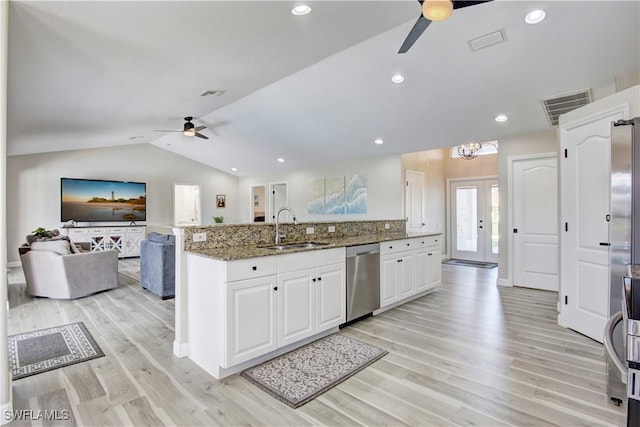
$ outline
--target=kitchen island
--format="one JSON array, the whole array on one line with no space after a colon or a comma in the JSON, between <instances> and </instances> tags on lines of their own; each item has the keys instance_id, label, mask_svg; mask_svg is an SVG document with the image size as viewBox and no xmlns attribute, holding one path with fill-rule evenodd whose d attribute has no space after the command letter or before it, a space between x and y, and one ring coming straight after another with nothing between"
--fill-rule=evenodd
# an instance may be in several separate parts
<instances>
[{"instance_id":1,"label":"kitchen island","mask_svg":"<svg viewBox=\"0 0 640 427\"><path fill-rule=\"evenodd\" d=\"M288 247L273 249L273 244L257 238L256 243L240 245L190 245L187 250L182 249L180 276L184 279L182 286L176 288L176 341L173 352L180 356L188 356L216 378L222 378L334 332L345 322L346 303L345 262L346 247L370 243L381 243L381 296L382 306L375 314L432 291L440 279L440 233L407 234L402 231L392 231L354 235L320 236L304 240L318 243L309 247ZM181 241L188 243L200 230L188 230Z\"/></svg>"}]
</instances>

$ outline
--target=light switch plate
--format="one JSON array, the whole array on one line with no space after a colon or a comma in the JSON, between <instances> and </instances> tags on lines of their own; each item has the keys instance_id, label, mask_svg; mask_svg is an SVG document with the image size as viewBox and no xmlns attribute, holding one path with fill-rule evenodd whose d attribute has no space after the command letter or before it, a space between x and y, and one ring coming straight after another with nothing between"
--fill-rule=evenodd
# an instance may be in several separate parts
<instances>
[{"instance_id":1,"label":"light switch plate","mask_svg":"<svg viewBox=\"0 0 640 427\"><path fill-rule=\"evenodd\" d=\"M390 225L387 223L385 223L384 228L386 229L390 229Z\"/></svg>"},{"instance_id":2,"label":"light switch plate","mask_svg":"<svg viewBox=\"0 0 640 427\"><path fill-rule=\"evenodd\" d=\"M331 233L335 232L335 226L328 226L328 232Z\"/></svg>"},{"instance_id":3,"label":"light switch plate","mask_svg":"<svg viewBox=\"0 0 640 427\"><path fill-rule=\"evenodd\" d=\"M207 240L207 237L206 232L201 232L203 233L194 233L193 236L193 242L202 242Z\"/></svg>"},{"instance_id":4,"label":"light switch plate","mask_svg":"<svg viewBox=\"0 0 640 427\"><path fill-rule=\"evenodd\" d=\"M306 227L306 234L313 234L314 232L314 227Z\"/></svg>"}]
</instances>

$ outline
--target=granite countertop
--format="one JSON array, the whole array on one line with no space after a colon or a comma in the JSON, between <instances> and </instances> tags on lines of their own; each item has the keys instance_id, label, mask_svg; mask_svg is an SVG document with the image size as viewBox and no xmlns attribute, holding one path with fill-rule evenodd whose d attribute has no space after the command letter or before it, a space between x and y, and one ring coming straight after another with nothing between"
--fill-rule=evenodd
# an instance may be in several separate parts
<instances>
[{"instance_id":1,"label":"granite countertop","mask_svg":"<svg viewBox=\"0 0 640 427\"><path fill-rule=\"evenodd\" d=\"M273 243L258 246L254 245L240 246L234 246L223 248L210 248L196 249L186 252L188 253L215 259L225 261L240 260L244 259L301 252L367 244L417 237L433 236L443 234L438 232L429 232L419 233L413 232L411 233L401 233L379 234L344 237L329 239L314 239L310 236L308 241L326 243L310 248L294 248L279 250L270 249L263 247L273 245ZM284 242L287 244L292 242Z\"/></svg>"}]
</instances>

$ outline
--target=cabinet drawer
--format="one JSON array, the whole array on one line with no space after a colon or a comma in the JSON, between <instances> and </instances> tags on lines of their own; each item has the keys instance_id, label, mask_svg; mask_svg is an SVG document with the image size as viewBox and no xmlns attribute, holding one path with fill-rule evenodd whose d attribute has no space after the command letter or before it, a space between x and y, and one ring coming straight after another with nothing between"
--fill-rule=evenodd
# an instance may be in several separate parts
<instances>
[{"instance_id":1,"label":"cabinet drawer","mask_svg":"<svg viewBox=\"0 0 640 427\"><path fill-rule=\"evenodd\" d=\"M423 242L424 240L425 242L425 246L440 246L442 241L442 235L435 235L433 236L427 236L423 238L421 238Z\"/></svg>"},{"instance_id":2,"label":"cabinet drawer","mask_svg":"<svg viewBox=\"0 0 640 427\"><path fill-rule=\"evenodd\" d=\"M266 257L252 258L243 260L229 261L226 264L226 281L228 282L259 277L267 275L276 274L277 270L277 261L275 256L268 256Z\"/></svg>"},{"instance_id":3,"label":"cabinet drawer","mask_svg":"<svg viewBox=\"0 0 640 427\"><path fill-rule=\"evenodd\" d=\"M346 249L343 247L338 248L315 250L289 254L281 255L278 256L278 272L280 273L299 270L303 269L314 268L321 266L341 263L345 263Z\"/></svg>"},{"instance_id":4,"label":"cabinet drawer","mask_svg":"<svg viewBox=\"0 0 640 427\"><path fill-rule=\"evenodd\" d=\"M412 239L401 239L399 240L385 241L380 243L380 251L381 255L394 253L409 250L414 249L418 247L418 243Z\"/></svg>"}]
</instances>

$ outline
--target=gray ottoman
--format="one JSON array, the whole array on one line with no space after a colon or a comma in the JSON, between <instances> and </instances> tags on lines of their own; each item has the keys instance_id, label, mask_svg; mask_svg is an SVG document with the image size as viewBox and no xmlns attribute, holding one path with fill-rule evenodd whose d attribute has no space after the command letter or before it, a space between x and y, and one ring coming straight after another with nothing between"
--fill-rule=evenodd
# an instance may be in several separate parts
<instances>
[{"instance_id":1,"label":"gray ottoman","mask_svg":"<svg viewBox=\"0 0 640 427\"><path fill-rule=\"evenodd\" d=\"M159 296L163 299L173 298L175 295L175 236L151 232L147 234L147 239L141 242L141 255L140 262L142 287Z\"/></svg>"}]
</instances>

